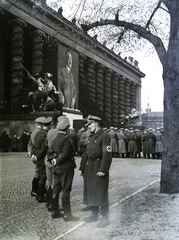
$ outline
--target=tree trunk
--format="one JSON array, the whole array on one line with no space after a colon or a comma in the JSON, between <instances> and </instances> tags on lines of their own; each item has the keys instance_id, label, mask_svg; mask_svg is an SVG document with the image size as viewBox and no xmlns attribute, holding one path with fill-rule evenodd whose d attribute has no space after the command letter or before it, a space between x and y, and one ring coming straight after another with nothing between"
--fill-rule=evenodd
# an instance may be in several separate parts
<instances>
[{"instance_id":1,"label":"tree trunk","mask_svg":"<svg viewBox=\"0 0 179 240\"><path fill-rule=\"evenodd\" d=\"M169 193L167 194L179 193L179 58L178 54L179 50L179 20L176 21L178 14L179 8L179 4L178 0L165 2L169 8L171 20L170 25L170 35L168 47L168 50L164 59L163 60L163 70L164 92L164 147L162 164L161 173L161 193Z\"/></svg>"},{"instance_id":2,"label":"tree trunk","mask_svg":"<svg viewBox=\"0 0 179 240\"><path fill-rule=\"evenodd\" d=\"M168 63L164 68L163 81L164 79L164 138L164 145L162 165L161 172L161 184L160 193L166 193L170 194L175 193L179 193L179 72L177 71L178 67L178 63L171 61L169 65Z\"/></svg>"}]
</instances>

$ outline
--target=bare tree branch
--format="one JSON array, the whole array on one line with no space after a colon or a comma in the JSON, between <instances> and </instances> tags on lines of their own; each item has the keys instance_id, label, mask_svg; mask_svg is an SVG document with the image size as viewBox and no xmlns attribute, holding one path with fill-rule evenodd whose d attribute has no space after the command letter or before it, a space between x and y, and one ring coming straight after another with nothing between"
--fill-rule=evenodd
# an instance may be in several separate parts
<instances>
[{"instance_id":1,"label":"bare tree branch","mask_svg":"<svg viewBox=\"0 0 179 240\"><path fill-rule=\"evenodd\" d=\"M159 9L162 2L161 0L160 0L157 5L153 12L152 13L147 23L145 28L148 29L148 28L153 17L157 10Z\"/></svg>"},{"instance_id":2,"label":"bare tree branch","mask_svg":"<svg viewBox=\"0 0 179 240\"><path fill-rule=\"evenodd\" d=\"M125 28L127 30L131 30L135 32L141 37L142 37L147 40L153 45L157 52L161 62L163 64L165 59L166 51L163 43L161 39L158 37L154 35L149 31L148 31L143 27L139 25L123 21L119 21L116 16L114 20L107 19L103 20L97 21L88 25L84 25L84 24L81 25L82 29L86 32L91 29L95 27L110 25L121 27Z\"/></svg>"}]
</instances>

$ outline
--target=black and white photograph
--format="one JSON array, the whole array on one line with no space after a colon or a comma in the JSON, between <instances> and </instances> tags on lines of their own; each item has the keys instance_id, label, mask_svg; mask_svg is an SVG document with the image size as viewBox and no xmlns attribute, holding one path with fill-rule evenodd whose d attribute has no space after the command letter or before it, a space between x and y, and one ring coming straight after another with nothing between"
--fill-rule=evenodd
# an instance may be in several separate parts
<instances>
[{"instance_id":1,"label":"black and white photograph","mask_svg":"<svg viewBox=\"0 0 179 240\"><path fill-rule=\"evenodd\" d=\"M0 0L0 7L0 210L0 240L150 240L179 240L178 224L179 220L179 136L179 61L178 57L179 47L179 0L173 0L55 0Z\"/></svg>"}]
</instances>

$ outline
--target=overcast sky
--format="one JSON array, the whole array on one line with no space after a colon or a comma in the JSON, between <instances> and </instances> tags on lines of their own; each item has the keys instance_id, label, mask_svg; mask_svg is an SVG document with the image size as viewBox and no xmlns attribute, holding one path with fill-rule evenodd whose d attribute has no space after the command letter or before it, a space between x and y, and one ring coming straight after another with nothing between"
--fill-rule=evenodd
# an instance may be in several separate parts
<instances>
[{"instance_id":1,"label":"overcast sky","mask_svg":"<svg viewBox=\"0 0 179 240\"><path fill-rule=\"evenodd\" d=\"M146 74L145 78L142 79L142 84L141 95L142 93L141 100L141 107L143 112L145 112L146 107L149 102L152 111L163 111L163 87L162 70L162 66L156 53L150 54L152 55L147 56L143 55L146 53L142 52L138 52L134 54L134 58L139 61L139 67L142 72Z\"/></svg>"}]
</instances>

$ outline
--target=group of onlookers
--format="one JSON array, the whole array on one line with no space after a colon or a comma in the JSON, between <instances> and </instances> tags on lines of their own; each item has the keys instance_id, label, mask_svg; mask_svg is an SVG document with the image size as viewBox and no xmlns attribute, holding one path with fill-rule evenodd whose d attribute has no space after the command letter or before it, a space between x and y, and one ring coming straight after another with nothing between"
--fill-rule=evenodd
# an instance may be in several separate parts
<instances>
[{"instance_id":1,"label":"group of onlookers","mask_svg":"<svg viewBox=\"0 0 179 240\"><path fill-rule=\"evenodd\" d=\"M136 158L140 157L158 159L162 159L163 141L163 132L162 128L157 128L156 132L152 128L142 131L138 128L132 129L134 128L118 128L112 127L106 128L106 127L102 129L110 136L111 142L112 153L113 157L126 158L130 157L132 158ZM0 137L0 145L1 151L6 152L10 151L17 152L26 152L28 143L30 137L30 133L25 129L21 136L15 134L11 138L5 130ZM85 123L82 128L77 131L74 128L70 127L68 136L73 147L75 157L76 156L81 156L85 149L90 133L88 128Z\"/></svg>"},{"instance_id":2,"label":"group of onlookers","mask_svg":"<svg viewBox=\"0 0 179 240\"><path fill-rule=\"evenodd\" d=\"M145 158L162 159L163 141L163 133L162 128L157 128L156 132L152 128L146 129L148 130L142 131L137 128L118 128L120 129L113 127L106 128L106 127L102 129L109 135L109 136L111 140L111 144L112 156L118 158L141 158L141 157ZM80 156L82 151L83 152L87 143L88 138L90 134L90 133L88 129L83 127L78 132L78 153Z\"/></svg>"},{"instance_id":3,"label":"group of onlookers","mask_svg":"<svg viewBox=\"0 0 179 240\"><path fill-rule=\"evenodd\" d=\"M30 134L26 129L20 136L16 134L14 134L11 138L8 133L4 130L0 137L0 148L2 152L10 152L8 151L17 152L27 152L27 147L30 135Z\"/></svg>"},{"instance_id":4,"label":"group of onlookers","mask_svg":"<svg viewBox=\"0 0 179 240\"><path fill-rule=\"evenodd\" d=\"M113 157L120 157L124 158L127 157L136 158L140 157L158 159L162 159L163 141L163 133L162 128L157 128L156 132L151 128L148 129L144 131L144 132L137 128L135 129L131 127L131 128L128 129L124 128L117 129L119 128L110 127L109 129L105 128L105 130L109 135L111 139L111 145L112 149Z\"/></svg>"}]
</instances>

